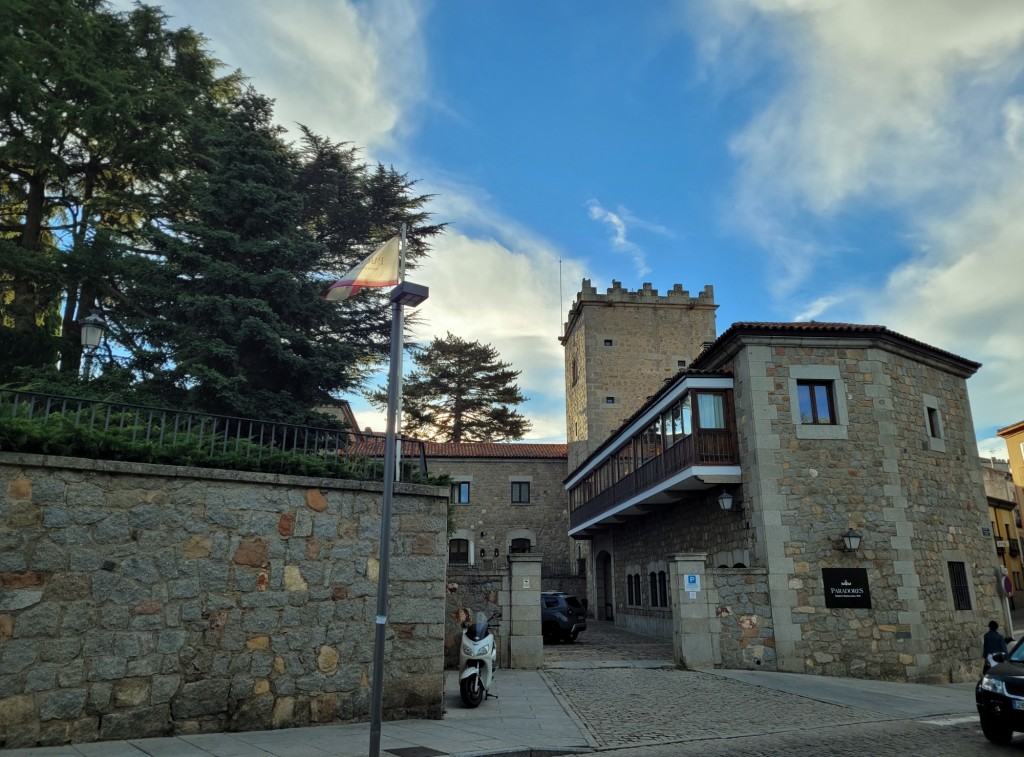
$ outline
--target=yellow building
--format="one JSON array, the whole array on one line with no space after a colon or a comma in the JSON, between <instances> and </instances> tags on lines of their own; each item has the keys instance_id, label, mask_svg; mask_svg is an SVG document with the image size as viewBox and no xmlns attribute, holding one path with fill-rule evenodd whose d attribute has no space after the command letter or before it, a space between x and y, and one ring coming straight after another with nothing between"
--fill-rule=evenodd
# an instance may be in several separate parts
<instances>
[{"instance_id":1,"label":"yellow building","mask_svg":"<svg viewBox=\"0 0 1024 757\"><path fill-rule=\"evenodd\" d=\"M998 435L1006 441L1008 452L1009 466L1015 491L1015 501L1019 504L1024 503L1024 420L1023 420L997 431Z\"/></svg>"},{"instance_id":2,"label":"yellow building","mask_svg":"<svg viewBox=\"0 0 1024 757\"><path fill-rule=\"evenodd\" d=\"M1024 600L1024 570L1021 557L1022 547L1020 536L1022 532L1020 514L1017 506L1016 493L1009 466L1006 461L1001 460L982 458L982 471L993 538L999 559L1011 579L1014 591L1011 606Z\"/></svg>"}]
</instances>

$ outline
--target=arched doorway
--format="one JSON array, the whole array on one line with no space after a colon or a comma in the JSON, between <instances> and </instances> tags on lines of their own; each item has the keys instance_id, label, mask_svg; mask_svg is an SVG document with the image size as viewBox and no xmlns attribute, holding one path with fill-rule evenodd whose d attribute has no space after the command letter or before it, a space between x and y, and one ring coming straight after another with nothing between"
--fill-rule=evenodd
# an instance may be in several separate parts
<instances>
[{"instance_id":1,"label":"arched doorway","mask_svg":"<svg viewBox=\"0 0 1024 757\"><path fill-rule=\"evenodd\" d=\"M602 550L596 555L595 562L596 605L594 609L596 618L600 620L613 620L614 615L613 610L614 600L611 555L606 551Z\"/></svg>"}]
</instances>

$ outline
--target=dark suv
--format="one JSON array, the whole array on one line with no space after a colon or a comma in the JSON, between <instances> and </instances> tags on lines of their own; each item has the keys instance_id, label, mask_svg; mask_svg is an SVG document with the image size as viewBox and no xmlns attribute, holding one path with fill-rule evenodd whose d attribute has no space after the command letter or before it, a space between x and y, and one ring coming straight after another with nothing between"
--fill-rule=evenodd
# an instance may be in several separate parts
<instances>
[{"instance_id":1,"label":"dark suv","mask_svg":"<svg viewBox=\"0 0 1024 757\"><path fill-rule=\"evenodd\" d=\"M561 592L545 591L541 593L542 625L542 631L545 641L551 642L558 641L570 642L575 640L580 632L586 629L586 613L583 605L576 596Z\"/></svg>"},{"instance_id":2,"label":"dark suv","mask_svg":"<svg viewBox=\"0 0 1024 757\"><path fill-rule=\"evenodd\" d=\"M1022 637L1007 655L996 654L997 664L986 672L976 686L976 702L982 730L987 739L998 744L1010 743L1015 731L1024 733L1024 637Z\"/></svg>"}]
</instances>

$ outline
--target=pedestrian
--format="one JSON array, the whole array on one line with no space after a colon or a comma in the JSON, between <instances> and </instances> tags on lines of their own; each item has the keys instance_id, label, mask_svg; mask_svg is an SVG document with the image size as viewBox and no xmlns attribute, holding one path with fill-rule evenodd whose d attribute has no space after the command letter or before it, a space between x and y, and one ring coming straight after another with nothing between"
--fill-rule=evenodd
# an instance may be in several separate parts
<instances>
[{"instance_id":1,"label":"pedestrian","mask_svg":"<svg viewBox=\"0 0 1024 757\"><path fill-rule=\"evenodd\" d=\"M994 654L1000 653L1006 655L1008 651L1006 641L1003 635L998 631L999 625L994 619L989 624L989 631L983 635L983 655L984 661L983 674L987 672L993 665L997 664L993 657Z\"/></svg>"}]
</instances>

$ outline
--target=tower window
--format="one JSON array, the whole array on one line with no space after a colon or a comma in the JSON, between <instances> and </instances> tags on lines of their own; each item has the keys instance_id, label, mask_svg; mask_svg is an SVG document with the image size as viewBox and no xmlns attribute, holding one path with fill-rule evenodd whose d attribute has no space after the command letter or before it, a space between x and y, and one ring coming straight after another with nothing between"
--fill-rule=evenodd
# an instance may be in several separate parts
<instances>
[{"instance_id":1,"label":"tower window","mask_svg":"<svg viewBox=\"0 0 1024 757\"><path fill-rule=\"evenodd\" d=\"M604 346L609 347L613 346L613 339L604 339Z\"/></svg>"}]
</instances>

